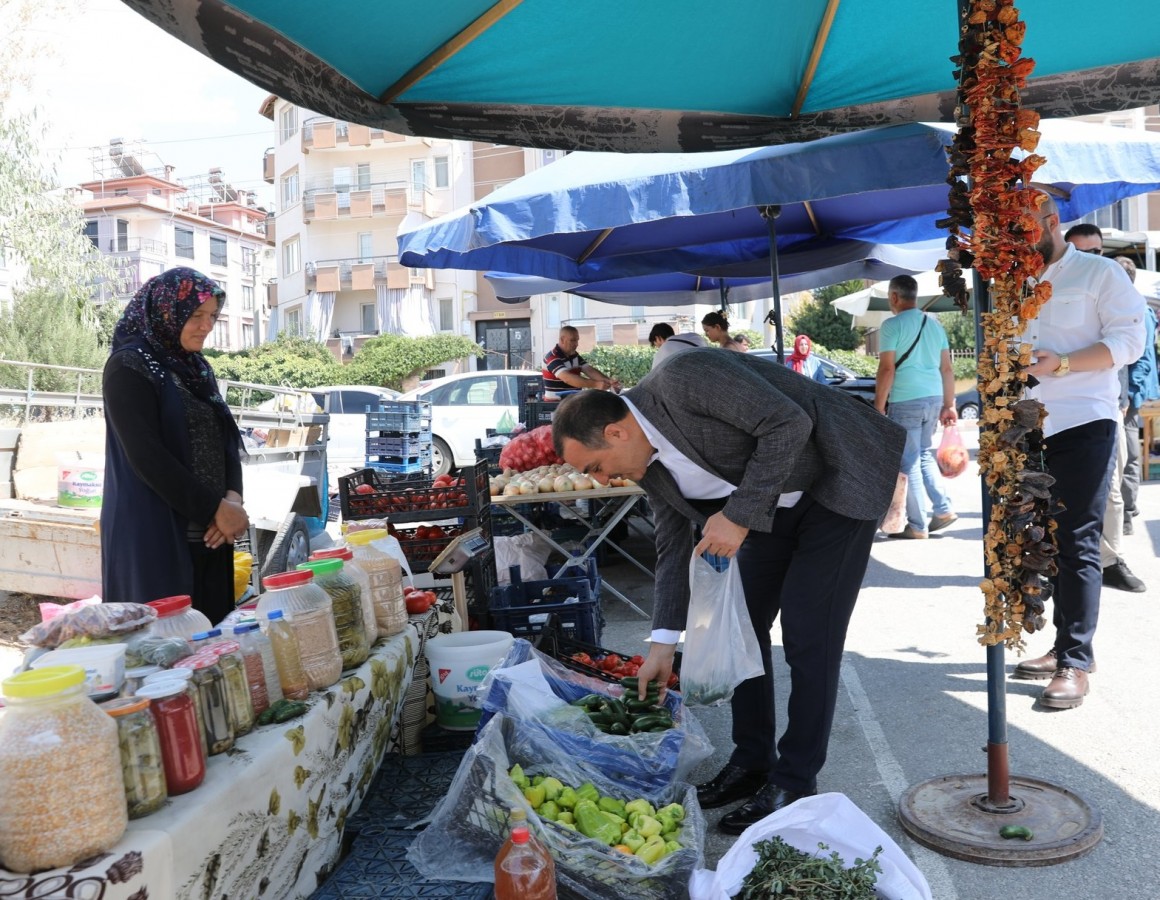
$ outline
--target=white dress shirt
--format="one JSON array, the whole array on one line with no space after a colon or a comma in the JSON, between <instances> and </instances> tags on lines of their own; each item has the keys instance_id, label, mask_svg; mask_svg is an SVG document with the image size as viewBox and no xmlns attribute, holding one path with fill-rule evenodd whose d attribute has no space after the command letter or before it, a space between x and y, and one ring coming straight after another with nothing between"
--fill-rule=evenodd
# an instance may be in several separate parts
<instances>
[{"instance_id":1,"label":"white dress shirt","mask_svg":"<svg viewBox=\"0 0 1160 900\"><path fill-rule=\"evenodd\" d=\"M737 487L705 469L691 460L678 449L645 418L626 396L624 401L655 452L649 461L649 465L658 461L669 471L684 498L692 500L718 499L729 496ZM679 641L680 632L667 629L656 629L651 632L650 641L674 645ZM780 507L791 507L797 503L803 492L799 491L780 494L776 505Z\"/></svg>"},{"instance_id":2,"label":"white dress shirt","mask_svg":"<svg viewBox=\"0 0 1160 900\"><path fill-rule=\"evenodd\" d=\"M1038 317L1029 323L1023 340L1035 347L1066 355L1099 342L1108 347L1113 360L1113 367L1095 371L1071 372L1064 376L1041 375L1038 387L1028 389L1026 395L1043 403L1048 413L1044 425L1045 436L1101 419L1120 421L1118 369L1138 359L1143 351L1145 302L1119 264L1098 255L1080 252L1067 243L1064 254L1043 272L1041 279L1052 283L1052 296L1042 307Z\"/></svg>"}]
</instances>

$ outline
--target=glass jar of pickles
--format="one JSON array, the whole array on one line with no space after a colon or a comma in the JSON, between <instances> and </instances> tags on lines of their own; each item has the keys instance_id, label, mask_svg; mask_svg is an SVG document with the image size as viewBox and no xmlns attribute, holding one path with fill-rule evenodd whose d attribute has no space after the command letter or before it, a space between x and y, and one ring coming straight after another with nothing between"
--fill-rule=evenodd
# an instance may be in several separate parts
<instances>
[{"instance_id":1,"label":"glass jar of pickles","mask_svg":"<svg viewBox=\"0 0 1160 900\"><path fill-rule=\"evenodd\" d=\"M252 730L255 720L255 713L250 691L250 687L240 646L236 641L221 640L207 649L209 655L217 657L224 678L227 706L233 727L235 739L247 734Z\"/></svg>"},{"instance_id":2,"label":"glass jar of pickles","mask_svg":"<svg viewBox=\"0 0 1160 900\"><path fill-rule=\"evenodd\" d=\"M341 676L343 665L330 598L322 588L313 583L314 571L307 570L282 573L263 579L264 591L259 599L257 610L260 622L271 611L282 610L297 639L301 665L307 677L310 690L320 690L337 682Z\"/></svg>"},{"instance_id":3,"label":"glass jar of pickles","mask_svg":"<svg viewBox=\"0 0 1160 900\"><path fill-rule=\"evenodd\" d=\"M160 743L155 722L150 712L150 699L133 696L113 699L101 704L101 708L113 718L117 727L122 775L129 819L137 819L155 812L163 806L167 798L167 788Z\"/></svg>"},{"instance_id":4,"label":"glass jar of pickles","mask_svg":"<svg viewBox=\"0 0 1160 900\"><path fill-rule=\"evenodd\" d=\"M369 644L364 625L361 598L361 590L358 584L345 570L342 559L326 559L303 563L298 566L298 570L310 570L314 572L314 581L330 596L342 661L344 668L354 668L365 662L369 652Z\"/></svg>"},{"instance_id":5,"label":"glass jar of pickles","mask_svg":"<svg viewBox=\"0 0 1160 900\"><path fill-rule=\"evenodd\" d=\"M199 705L201 709L208 752L211 756L228 751L233 747L235 735L229 712L224 675L216 657L209 655L196 654L179 661L179 665L193 669L190 681L197 688Z\"/></svg>"}]
</instances>

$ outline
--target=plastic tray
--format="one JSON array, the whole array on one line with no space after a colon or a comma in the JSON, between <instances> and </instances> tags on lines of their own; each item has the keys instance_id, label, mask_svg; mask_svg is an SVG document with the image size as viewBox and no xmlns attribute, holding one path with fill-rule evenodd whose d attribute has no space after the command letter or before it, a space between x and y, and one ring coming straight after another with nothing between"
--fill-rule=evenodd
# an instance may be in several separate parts
<instances>
[{"instance_id":1,"label":"plastic tray","mask_svg":"<svg viewBox=\"0 0 1160 900\"><path fill-rule=\"evenodd\" d=\"M427 401L385 401L379 405L379 410L366 413L366 432L389 432L397 435L431 430L431 404Z\"/></svg>"},{"instance_id":2,"label":"plastic tray","mask_svg":"<svg viewBox=\"0 0 1160 900\"><path fill-rule=\"evenodd\" d=\"M357 813L348 820L348 825L359 830L359 839L393 830L411 828L430 813L446 793L462 760L463 749L441 753L426 752L419 756L386 755Z\"/></svg>"},{"instance_id":3,"label":"plastic tray","mask_svg":"<svg viewBox=\"0 0 1160 900\"><path fill-rule=\"evenodd\" d=\"M366 440L366 452L368 456L413 457L431 453L432 437L430 433L395 436L369 436Z\"/></svg>"}]
</instances>

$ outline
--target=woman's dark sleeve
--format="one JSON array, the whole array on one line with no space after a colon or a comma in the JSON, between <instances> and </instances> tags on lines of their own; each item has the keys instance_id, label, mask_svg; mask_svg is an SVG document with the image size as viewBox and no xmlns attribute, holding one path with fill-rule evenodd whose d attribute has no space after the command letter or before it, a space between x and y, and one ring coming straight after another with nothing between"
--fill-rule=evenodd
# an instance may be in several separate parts
<instances>
[{"instance_id":1,"label":"woman's dark sleeve","mask_svg":"<svg viewBox=\"0 0 1160 900\"><path fill-rule=\"evenodd\" d=\"M172 454L163 441L159 397L147 378L127 367L117 365L106 372L103 385L106 421L121 446L131 468L140 480L157 494L173 509L196 525L207 526L213 521L222 498L201 483L183 463Z\"/></svg>"},{"instance_id":2,"label":"woman's dark sleeve","mask_svg":"<svg viewBox=\"0 0 1160 900\"><path fill-rule=\"evenodd\" d=\"M237 492L239 496L244 496L243 487L242 466L240 458L240 450L237 441L229 434L226 438L225 456L226 462L226 476L227 490L232 490Z\"/></svg>"}]
</instances>

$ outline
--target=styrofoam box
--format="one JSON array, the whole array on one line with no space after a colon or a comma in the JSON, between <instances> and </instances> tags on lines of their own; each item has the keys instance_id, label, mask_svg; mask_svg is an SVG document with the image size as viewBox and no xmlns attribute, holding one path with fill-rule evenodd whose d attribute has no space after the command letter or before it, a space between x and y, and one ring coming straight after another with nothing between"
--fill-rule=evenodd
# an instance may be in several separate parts
<instances>
[{"instance_id":1,"label":"styrofoam box","mask_svg":"<svg viewBox=\"0 0 1160 900\"><path fill-rule=\"evenodd\" d=\"M121 688L124 680L126 644L119 643L52 650L31 662L30 667L34 669L60 665L79 665L86 670L88 695L95 699L104 699L117 695Z\"/></svg>"}]
</instances>

